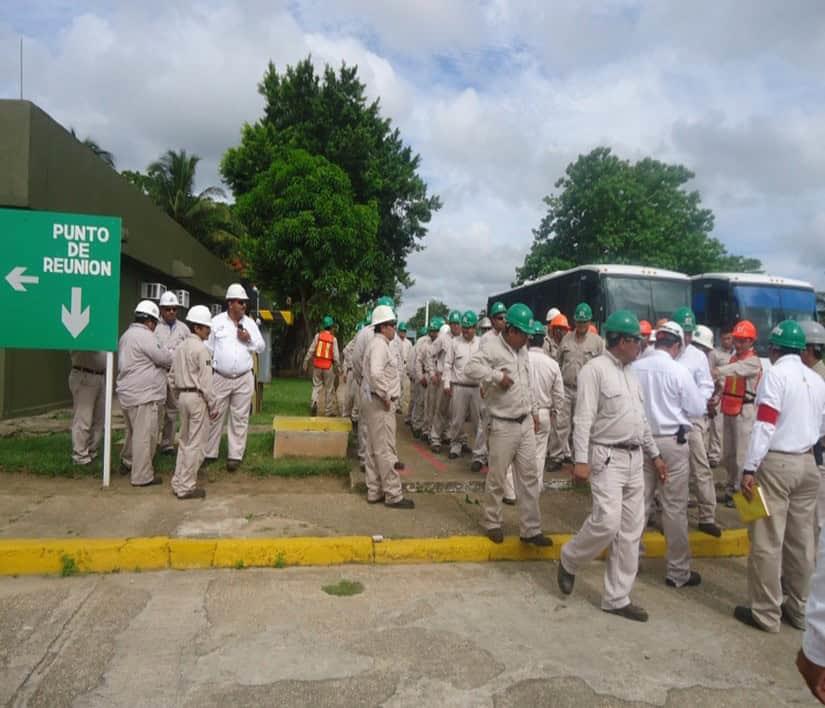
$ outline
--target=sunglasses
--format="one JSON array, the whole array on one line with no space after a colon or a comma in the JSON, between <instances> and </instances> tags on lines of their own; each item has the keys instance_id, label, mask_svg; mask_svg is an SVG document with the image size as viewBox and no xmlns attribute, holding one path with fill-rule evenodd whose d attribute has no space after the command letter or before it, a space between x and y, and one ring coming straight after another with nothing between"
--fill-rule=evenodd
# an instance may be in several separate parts
<instances>
[{"instance_id":1,"label":"sunglasses","mask_svg":"<svg viewBox=\"0 0 825 708\"><path fill-rule=\"evenodd\" d=\"M239 304L245 306L246 306L247 302L248 301L237 299L232 299L228 301L231 304Z\"/></svg>"},{"instance_id":2,"label":"sunglasses","mask_svg":"<svg viewBox=\"0 0 825 708\"><path fill-rule=\"evenodd\" d=\"M163 311L170 312L176 311L177 308L173 306L166 306L159 308Z\"/></svg>"},{"instance_id":3,"label":"sunglasses","mask_svg":"<svg viewBox=\"0 0 825 708\"><path fill-rule=\"evenodd\" d=\"M506 316L502 315L497 315L492 318L495 320L504 320Z\"/></svg>"}]
</instances>

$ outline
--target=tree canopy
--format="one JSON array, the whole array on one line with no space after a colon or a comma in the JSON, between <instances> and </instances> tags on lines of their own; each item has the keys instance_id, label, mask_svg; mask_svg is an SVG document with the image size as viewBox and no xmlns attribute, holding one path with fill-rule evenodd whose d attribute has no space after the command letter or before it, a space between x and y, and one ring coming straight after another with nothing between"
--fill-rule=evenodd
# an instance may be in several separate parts
<instances>
[{"instance_id":1,"label":"tree canopy","mask_svg":"<svg viewBox=\"0 0 825 708\"><path fill-rule=\"evenodd\" d=\"M351 302L363 302L387 292L395 292L398 284L411 285L406 268L408 254L419 249L432 213L442 206L437 196L428 195L426 184L418 174L420 159L402 140L398 130L381 114L379 101L368 102L355 67L341 66L337 72L328 66L318 75L309 57L281 73L270 63L258 88L265 100L264 113L258 123L244 126L240 145L226 151L221 164L221 173L240 203L245 194L257 190L261 179L271 181L268 175L273 164L296 157L295 149L322 158L341 169L348 179L346 199L351 199L354 205L370 205L377 215L375 239L367 232L347 245L352 252L338 254L341 263L353 263L360 258L369 263L374 277L361 279ZM265 286L277 287L275 280L294 281L296 274L284 272L294 267L290 262L283 262ZM261 237L250 222L244 222L252 238ZM342 268L335 263L327 262L325 268ZM271 193L270 199L279 199L278 193Z\"/></svg>"},{"instance_id":2,"label":"tree canopy","mask_svg":"<svg viewBox=\"0 0 825 708\"><path fill-rule=\"evenodd\" d=\"M431 321L434 316L448 317L449 309L447 305L441 301L433 299L429 301L429 317ZM425 324L425 306L421 306L411 318L407 320L408 328L417 330Z\"/></svg>"},{"instance_id":3,"label":"tree canopy","mask_svg":"<svg viewBox=\"0 0 825 708\"><path fill-rule=\"evenodd\" d=\"M669 269L691 274L713 271L753 272L762 269L759 260L729 254L721 241L710 236L714 223L712 211L702 207L699 193L684 187L695 175L682 165L671 165L647 158L634 163L618 158L606 147L599 147L567 166L564 176L554 184L559 193L544 197L548 209L538 228L533 230L534 240L522 266L516 269L516 285L548 273L590 263L616 263L642 265Z\"/></svg>"}]
</instances>

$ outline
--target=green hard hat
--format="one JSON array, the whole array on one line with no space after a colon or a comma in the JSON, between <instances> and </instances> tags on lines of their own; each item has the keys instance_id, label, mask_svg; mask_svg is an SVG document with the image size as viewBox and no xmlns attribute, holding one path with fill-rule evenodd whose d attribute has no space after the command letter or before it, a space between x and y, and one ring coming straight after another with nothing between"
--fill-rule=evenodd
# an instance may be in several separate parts
<instances>
[{"instance_id":1,"label":"green hard hat","mask_svg":"<svg viewBox=\"0 0 825 708\"><path fill-rule=\"evenodd\" d=\"M325 315L322 320L322 328L327 329L334 326L334 321L331 315Z\"/></svg>"},{"instance_id":2,"label":"green hard hat","mask_svg":"<svg viewBox=\"0 0 825 708\"><path fill-rule=\"evenodd\" d=\"M533 321L533 314L530 308L526 305L522 303L515 303L506 312L506 324L519 330L528 335L532 335Z\"/></svg>"},{"instance_id":3,"label":"green hard hat","mask_svg":"<svg viewBox=\"0 0 825 708\"><path fill-rule=\"evenodd\" d=\"M384 305L393 308L395 307L395 303L392 297L388 296L381 296L376 302L376 306L380 305Z\"/></svg>"},{"instance_id":4,"label":"green hard hat","mask_svg":"<svg viewBox=\"0 0 825 708\"><path fill-rule=\"evenodd\" d=\"M427 328L425 326L421 326L418 330L417 333L417 337L421 337L425 336L427 332Z\"/></svg>"},{"instance_id":5,"label":"green hard hat","mask_svg":"<svg viewBox=\"0 0 825 708\"><path fill-rule=\"evenodd\" d=\"M695 315L690 307L684 306L677 309L673 314L672 320L681 326L684 332L688 333L692 333L696 326L696 320Z\"/></svg>"},{"instance_id":6,"label":"green hard hat","mask_svg":"<svg viewBox=\"0 0 825 708\"><path fill-rule=\"evenodd\" d=\"M476 327L478 323L478 318L475 312L471 311L465 311L461 317L460 323L463 328L469 328Z\"/></svg>"},{"instance_id":7,"label":"green hard hat","mask_svg":"<svg viewBox=\"0 0 825 708\"><path fill-rule=\"evenodd\" d=\"M620 310L613 313L607 318L604 328L605 332L635 337L641 337L640 324L635 314L627 310Z\"/></svg>"},{"instance_id":8,"label":"green hard hat","mask_svg":"<svg viewBox=\"0 0 825 708\"><path fill-rule=\"evenodd\" d=\"M461 324L461 313L457 310L450 310L450 314L447 317L447 321L451 324Z\"/></svg>"},{"instance_id":9,"label":"green hard hat","mask_svg":"<svg viewBox=\"0 0 825 708\"><path fill-rule=\"evenodd\" d=\"M574 317L575 322L585 322L592 321L593 315L591 307L586 303L583 302L578 304L575 310Z\"/></svg>"},{"instance_id":10,"label":"green hard hat","mask_svg":"<svg viewBox=\"0 0 825 708\"><path fill-rule=\"evenodd\" d=\"M356 325L355 331L358 332L364 327L364 325L362 321L359 321Z\"/></svg>"},{"instance_id":11,"label":"green hard hat","mask_svg":"<svg viewBox=\"0 0 825 708\"><path fill-rule=\"evenodd\" d=\"M408 328L406 322L402 321L399 321L397 325L397 330L400 331L406 332Z\"/></svg>"},{"instance_id":12,"label":"green hard hat","mask_svg":"<svg viewBox=\"0 0 825 708\"><path fill-rule=\"evenodd\" d=\"M532 336L539 336L537 335L546 336L546 328L544 324L538 321L533 320L533 327Z\"/></svg>"},{"instance_id":13,"label":"green hard hat","mask_svg":"<svg viewBox=\"0 0 825 708\"><path fill-rule=\"evenodd\" d=\"M786 348L796 350L803 350L806 346L806 337L804 331L797 321L791 320L784 320L775 326L771 332L769 342L773 346Z\"/></svg>"},{"instance_id":14,"label":"green hard hat","mask_svg":"<svg viewBox=\"0 0 825 708\"><path fill-rule=\"evenodd\" d=\"M500 301L495 301L491 307L489 314L490 318L500 314L506 314L507 310L506 306Z\"/></svg>"},{"instance_id":15,"label":"green hard hat","mask_svg":"<svg viewBox=\"0 0 825 708\"><path fill-rule=\"evenodd\" d=\"M429 327L429 332L438 331L445 323L444 318L439 316L435 316L430 320Z\"/></svg>"}]
</instances>

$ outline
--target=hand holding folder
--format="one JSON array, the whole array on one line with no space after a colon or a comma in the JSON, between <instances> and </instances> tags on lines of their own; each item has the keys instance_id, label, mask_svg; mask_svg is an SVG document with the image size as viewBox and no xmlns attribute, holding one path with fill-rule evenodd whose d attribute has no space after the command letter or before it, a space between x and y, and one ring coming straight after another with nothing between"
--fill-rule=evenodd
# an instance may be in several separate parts
<instances>
[{"instance_id":1,"label":"hand holding folder","mask_svg":"<svg viewBox=\"0 0 825 708\"><path fill-rule=\"evenodd\" d=\"M751 490L751 500L747 499L742 492L736 492L732 495L735 506L740 516L741 521L746 524L751 523L759 519L769 517L770 513L768 508L761 488L758 484L754 484Z\"/></svg>"}]
</instances>

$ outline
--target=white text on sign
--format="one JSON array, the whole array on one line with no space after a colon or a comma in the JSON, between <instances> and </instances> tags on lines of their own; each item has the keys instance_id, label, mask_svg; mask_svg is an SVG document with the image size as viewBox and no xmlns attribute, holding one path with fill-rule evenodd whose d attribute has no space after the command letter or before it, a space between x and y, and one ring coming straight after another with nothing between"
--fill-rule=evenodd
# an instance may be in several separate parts
<instances>
[{"instance_id":1,"label":"white text on sign","mask_svg":"<svg viewBox=\"0 0 825 708\"><path fill-rule=\"evenodd\" d=\"M109 230L105 227L73 224L59 224L52 224L53 240L62 239L66 241L67 249L67 257L44 257L42 273L68 274L112 277L112 264L110 260L99 260L91 258L91 250L93 243L106 244L110 238Z\"/></svg>"}]
</instances>

